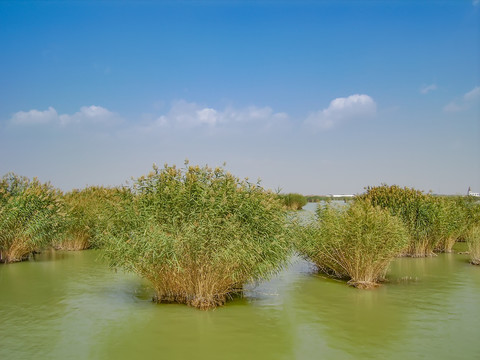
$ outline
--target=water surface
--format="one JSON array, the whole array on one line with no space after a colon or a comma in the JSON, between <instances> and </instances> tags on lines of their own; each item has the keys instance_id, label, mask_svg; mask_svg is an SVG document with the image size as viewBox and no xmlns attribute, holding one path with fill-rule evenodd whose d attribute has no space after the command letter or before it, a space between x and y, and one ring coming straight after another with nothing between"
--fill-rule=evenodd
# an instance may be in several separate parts
<instances>
[{"instance_id":1,"label":"water surface","mask_svg":"<svg viewBox=\"0 0 480 360\"><path fill-rule=\"evenodd\" d=\"M469 265L466 255L442 254L434 258L420 259L402 258L394 260L388 275L389 282L377 289L364 291L349 287L345 283L318 275L312 265L294 256L289 266L271 281L249 286L244 298L238 298L213 311L204 312L183 305L151 303L152 291L148 284L134 275L111 271L99 258L100 251L45 252L32 261L0 266L0 359L109 359L154 358L239 359L480 359L480 267Z\"/></svg>"}]
</instances>

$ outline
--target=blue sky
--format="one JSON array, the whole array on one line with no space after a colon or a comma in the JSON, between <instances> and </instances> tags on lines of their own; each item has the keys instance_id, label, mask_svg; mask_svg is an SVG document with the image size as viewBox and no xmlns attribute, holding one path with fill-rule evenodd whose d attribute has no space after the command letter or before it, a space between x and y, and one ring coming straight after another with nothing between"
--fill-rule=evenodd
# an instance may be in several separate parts
<instances>
[{"instance_id":1,"label":"blue sky","mask_svg":"<svg viewBox=\"0 0 480 360\"><path fill-rule=\"evenodd\" d=\"M468 186L480 192L480 1L210 1L0 1L0 175L10 171L31 177L36 176L65 190L96 184L116 185L149 172L152 163L182 164L185 158L196 164L220 165L226 161L228 170L241 177L262 178L264 187L307 194L358 193L366 186L387 183L444 193L465 193Z\"/></svg>"}]
</instances>

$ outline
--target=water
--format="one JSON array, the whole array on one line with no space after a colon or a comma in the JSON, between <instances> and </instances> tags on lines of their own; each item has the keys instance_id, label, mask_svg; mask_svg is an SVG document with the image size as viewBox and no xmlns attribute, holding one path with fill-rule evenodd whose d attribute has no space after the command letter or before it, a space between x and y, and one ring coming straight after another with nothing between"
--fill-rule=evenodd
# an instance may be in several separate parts
<instances>
[{"instance_id":1,"label":"water","mask_svg":"<svg viewBox=\"0 0 480 360\"><path fill-rule=\"evenodd\" d=\"M244 298L238 298L213 311L204 312L183 305L151 303L152 291L148 284L134 275L112 271L99 260L100 251L45 252L32 261L0 266L0 359L130 359L134 358L259 359L480 359L480 353L480 267L470 265L466 255L444 254L428 259L399 258L392 263L388 276L389 282L374 290L363 291L349 287L343 282L319 276L312 265L294 256L289 266L271 281L249 286ZM463 250L463 244L457 244L457 250Z\"/></svg>"}]
</instances>

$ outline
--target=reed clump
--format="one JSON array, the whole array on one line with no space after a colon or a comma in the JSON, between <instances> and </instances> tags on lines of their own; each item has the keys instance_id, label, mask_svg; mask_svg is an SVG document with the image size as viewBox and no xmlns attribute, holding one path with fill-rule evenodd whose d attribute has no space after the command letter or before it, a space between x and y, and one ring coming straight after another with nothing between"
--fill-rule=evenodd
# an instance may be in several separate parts
<instances>
[{"instance_id":1,"label":"reed clump","mask_svg":"<svg viewBox=\"0 0 480 360\"><path fill-rule=\"evenodd\" d=\"M368 187L366 192L357 198L370 201L373 206L379 206L390 211L391 215L399 217L403 222L407 229L410 240L408 245L404 252L404 256L421 257L434 255L434 251L438 246L441 240L443 228L441 223L442 211L440 203L430 194L426 194L418 190L405 187L383 185L376 187Z\"/></svg>"},{"instance_id":2,"label":"reed clump","mask_svg":"<svg viewBox=\"0 0 480 360\"><path fill-rule=\"evenodd\" d=\"M65 216L62 222L58 235L53 242L54 248L62 250L83 250L96 246L96 236L105 225L103 220L108 203L114 200L117 190L114 188L109 188L98 186L91 186L80 190L76 189L64 194L62 200L62 205L64 210Z\"/></svg>"},{"instance_id":3,"label":"reed clump","mask_svg":"<svg viewBox=\"0 0 480 360\"><path fill-rule=\"evenodd\" d=\"M241 291L244 283L266 278L275 273L288 257L290 248L283 206L276 195L266 191L258 184L252 184L238 179L221 168L212 169L208 167L189 166L187 161L184 169L166 165L162 170L154 165L152 173L135 180L130 191L123 192L121 199L114 204L119 208L112 210L109 225L101 237L106 256L112 266L132 271L149 280L155 289L157 301L183 303L201 309L210 309L223 304L234 294Z\"/></svg>"},{"instance_id":4,"label":"reed clump","mask_svg":"<svg viewBox=\"0 0 480 360\"><path fill-rule=\"evenodd\" d=\"M467 235L467 242L469 250L470 258L470 262L475 265L480 265L480 225L474 225L469 231Z\"/></svg>"},{"instance_id":5,"label":"reed clump","mask_svg":"<svg viewBox=\"0 0 480 360\"><path fill-rule=\"evenodd\" d=\"M48 245L54 236L62 217L59 197L60 193L48 183L41 183L36 177L32 180L12 173L8 173L0 179L0 262L8 263L26 260L31 253L37 251Z\"/></svg>"},{"instance_id":6,"label":"reed clump","mask_svg":"<svg viewBox=\"0 0 480 360\"><path fill-rule=\"evenodd\" d=\"M384 279L389 263L408 245L408 236L405 228L401 221L385 210L371 205L369 200L356 200L346 207L340 208L327 204L317 210L317 220L302 228L297 238L297 250L303 255L315 263L321 271L335 277L349 279L348 284L358 288L364 289L376 287Z\"/></svg>"},{"instance_id":7,"label":"reed clump","mask_svg":"<svg viewBox=\"0 0 480 360\"><path fill-rule=\"evenodd\" d=\"M284 203L287 209L292 210L301 210L307 203L307 198L301 194L295 193L291 193L287 194L280 194L279 196L280 198Z\"/></svg>"}]
</instances>

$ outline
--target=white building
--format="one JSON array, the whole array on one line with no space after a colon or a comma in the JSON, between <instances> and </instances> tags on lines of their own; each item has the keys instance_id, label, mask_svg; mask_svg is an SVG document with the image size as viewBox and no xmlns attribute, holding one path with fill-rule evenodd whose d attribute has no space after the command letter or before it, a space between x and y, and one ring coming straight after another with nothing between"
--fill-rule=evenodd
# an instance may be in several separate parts
<instances>
[{"instance_id":1,"label":"white building","mask_svg":"<svg viewBox=\"0 0 480 360\"><path fill-rule=\"evenodd\" d=\"M469 196L480 197L480 193L476 192L472 192L470 188L471 187L469 187L467 195Z\"/></svg>"}]
</instances>

